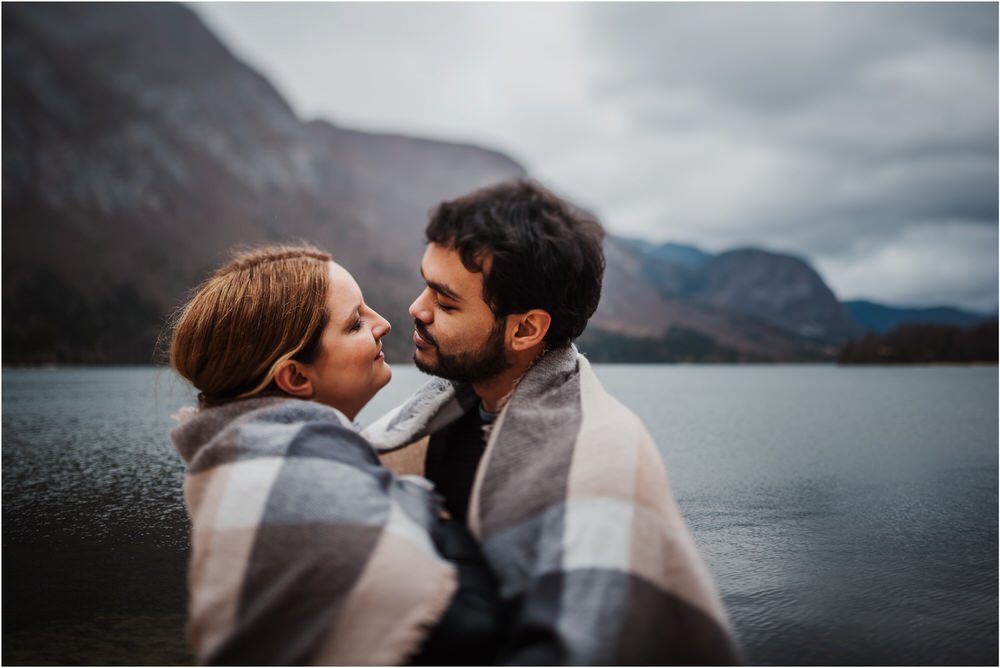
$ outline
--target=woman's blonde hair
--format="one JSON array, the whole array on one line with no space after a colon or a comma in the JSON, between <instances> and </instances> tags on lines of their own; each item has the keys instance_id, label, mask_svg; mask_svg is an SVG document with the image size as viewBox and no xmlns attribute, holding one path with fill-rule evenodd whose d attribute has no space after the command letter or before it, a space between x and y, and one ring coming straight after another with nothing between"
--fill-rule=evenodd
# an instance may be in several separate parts
<instances>
[{"instance_id":1,"label":"woman's blonde hair","mask_svg":"<svg viewBox=\"0 0 1000 668\"><path fill-rule=\"evenodd\" d=\"M330 255L308 244L271 246L236 252L230 261L219 268L197 288L194 295L180 311L174 322L170 346L170 365L201 392L202 401L208 404L252 396L275 388L274 373L279 362L292 358L310 362L319 350L320 337L329 319L326 303L329 281Z\"/></svg>"}]
</instances>

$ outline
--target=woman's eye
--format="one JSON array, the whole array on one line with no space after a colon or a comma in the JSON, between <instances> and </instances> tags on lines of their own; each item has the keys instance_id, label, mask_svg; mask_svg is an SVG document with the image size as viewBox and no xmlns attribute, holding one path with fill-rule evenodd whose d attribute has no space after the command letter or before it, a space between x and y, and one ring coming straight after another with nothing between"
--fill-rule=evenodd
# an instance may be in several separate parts
<instances>
[{"instance_id":1,"label":"woman's eye","mask_svg":"<svg viewBox=\"0 0 1000 668\"><path fill-rule=\"evenodd\" d=\"M362 327L363 322L360 318L354 322L350 328L350 331L353 332L359 331Z\"/></svg>"}]
</instances>

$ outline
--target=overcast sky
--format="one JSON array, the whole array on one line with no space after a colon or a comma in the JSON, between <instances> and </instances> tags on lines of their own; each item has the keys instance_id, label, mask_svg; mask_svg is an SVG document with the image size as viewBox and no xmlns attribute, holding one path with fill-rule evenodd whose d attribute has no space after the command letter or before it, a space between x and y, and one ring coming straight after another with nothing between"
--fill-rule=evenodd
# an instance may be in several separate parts
<instances>
[{"instance_id":1,"label":"overcast sky","mask_svg":"<svg viewBox=\"0 0 1000 668\"><path fill-rule=\"evenodd\" d=\"M807 257L841 299L869 298L894 304L950 304L995 311L998 291L998 17L996 4L707 4L211 3L192 6L239 57L266 75L302 118L324 118L344 127L470 142L504 151L555 190L598 213L607 228L617 234L696 245L712 252L750 245Z\"/></svg>"}]
</instances>

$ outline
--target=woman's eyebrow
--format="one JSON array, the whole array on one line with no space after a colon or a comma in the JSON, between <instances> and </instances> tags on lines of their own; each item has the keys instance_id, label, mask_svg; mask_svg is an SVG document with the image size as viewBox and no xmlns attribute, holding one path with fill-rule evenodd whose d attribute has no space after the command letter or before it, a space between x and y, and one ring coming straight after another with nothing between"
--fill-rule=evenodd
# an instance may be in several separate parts
<instances>
[{"instance_id":1,"label":"woman's eyebrow","mask_svg":"<svg viewBox=\"0 0 1000 668\"><path fill-rule=\"evenodd\" d=\"M347 327L351 326L356 318L360 316L360 312L363 304L363 302L359 302L352 310L348 312L346 317L343 321Z\"/></svg>"}]
</instances>

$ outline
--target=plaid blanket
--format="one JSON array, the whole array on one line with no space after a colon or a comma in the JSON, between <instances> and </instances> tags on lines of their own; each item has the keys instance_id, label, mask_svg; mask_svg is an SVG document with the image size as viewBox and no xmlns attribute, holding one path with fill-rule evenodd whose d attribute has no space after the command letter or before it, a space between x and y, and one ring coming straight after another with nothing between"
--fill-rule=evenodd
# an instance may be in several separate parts
<instances>
[{"instance_id":1,"label":"plaid blanket","mask_svg":"<svg viewBox=\"0 0 1000 668\"><path fill-rule=\"evenodd\" d=\"M454 568L438 557L427 533L437 505L426 488L397 478L380 464L375 453L339 411L311 402L279 398L250 399L192 413L170 433L176 447L188 465L184 496L192 521L188 638L200 662L212 664L279 665L328 664L401 664L418 649L429 629L442 615L456 586Z\"/></svg>"},{"instance_id":2,"label":"plaid blanket","mask_svg":"<svg viewBox=\"0 0 1000 668\"><path fill-rule=\"evenodd\" d=\"M602 388L586 359L571 346L547 352L522 378L493 426L472 490L468 520L501 584L501 596L512 611L513 625L506 662L518 664L731 664L740 660L721 602L673 499L660 457L642 422ZM434 378L403 404L362 432L377 449L386 453L420 442L476 403L469 387Z\"/></svg>"}]
</instances>

